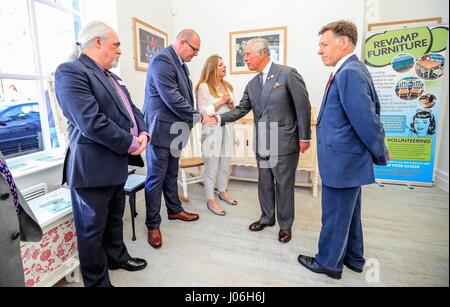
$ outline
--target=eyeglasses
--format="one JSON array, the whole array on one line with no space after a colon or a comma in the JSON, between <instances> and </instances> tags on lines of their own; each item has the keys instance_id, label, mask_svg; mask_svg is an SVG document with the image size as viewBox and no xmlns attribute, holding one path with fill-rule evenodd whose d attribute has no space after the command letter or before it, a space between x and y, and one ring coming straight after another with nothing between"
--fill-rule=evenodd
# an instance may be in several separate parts
<instances>
[{"instance_id":1,"label":"eyeglasses","mask_svg":"<svg viewBox=\"0 0 450 307\"><path fill-rule=\"evenodd\" d=\"M192 48L194 52L198 52L201 50L198 48L196 48L191 45L187 40L184 41Z\"/></svg>"}]
</instances>

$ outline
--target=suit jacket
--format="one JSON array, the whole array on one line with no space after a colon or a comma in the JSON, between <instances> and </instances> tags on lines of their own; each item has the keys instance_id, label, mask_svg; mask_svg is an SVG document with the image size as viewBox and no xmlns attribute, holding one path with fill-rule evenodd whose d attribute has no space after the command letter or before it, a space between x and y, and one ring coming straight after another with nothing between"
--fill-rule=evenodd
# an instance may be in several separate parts
<instances>
[{"instance_id":1,"label":"suit jacket","mask_svg":"<svg viewBox=\"0 0 450 307\"><path fill-rule=\"evenodd\" d=\"M95 62L86 55L82 55L78 60L62 64L57 69L55 76L55 89L58 102L68 122L69 146L64 167L63 184L66 178L68 184L75 188L106 187L125 183L128 175L128 151L132 143L133 138L130 132L133 123L124 105L118 96L114 87L108 80L104 73ZM125 86L121 85L131 104L139 133L147 130L142 113L133 105L130 95ZM112 77L116 80L120 80L114 73ZM136 157L143 163L142 158Z\"/></svg>"},{"instance_id":2,"label":"suit jacket","mask_svg":"<svg viewBox=\"0 0 450 307\"><path fill-rule=\"evenodd\" d=\"M192 84L187 71L184 70L176 53L172 46L166 48L154 58L148 67L145 96L144 111L145 120L148 127L151 138L150 143L155 146L165 148L176 148L181 149L180 142L176 142L176 146L171 142L176 138L181 141L186 145L189 138L190 130L201 118L200 113L194 109L194 100ZM180 127L184 127L184 133L175 129L171 132L171 128L174 123L180 123Z\"/></svg>"},{"instance_id":3,"label":"suit jacket","mask_svg":"<svg viewBox=\"0 0 450 307\"><path fill-rule=\"evenodd\" d=\"M349 188L375 183L373 164L386 165L387 150L385 144L385 133L380 118L380 103L370 74L365 65L355 56L351 56L336 74L324 97L318 120L317 130L318 134L318 151L319 167L323 183L329 187L336 188Z\"/></svg>"},{"instance_id":4,"label":"suit jacket","mask_svg":"<svg viewBox=\"0 0 450 307\"><path fill-rule=\"evenodd\" d=\"M0 287L5 286L24 286L24 277L22 260L19 240L26 242L37 242L41 240L42 236L42 230L30 208L19 191L19 202L22 209L18 217L15 210L13 198L10 192L9 186L4 176L0 173ZM5 162L4 157L0 154L0 161Z\"/></svg>"},{"instance_id":5,"label":"suit jacket","mask_svg":"<svg viewBox=\"0 0 450 307\"><path fill-rule=\"evenodd\" d=\"M221 115L221 125L224 125L228 122L233 122L243 117L253 109L254 114L254 119L257 144L254 149L257 155L262 157L269 156L281 156L299 152L299 141L311 140L311 107L306 86L300 74L293 68L273 63L263 89L262 90L258 75L252 79L247 86L240 104L233 110ZM276 137L278 137L278 146L270 148L269 152L260 148L261 147L267 148ZM277 132L270 125L264 123L275 123ZM262 143L262 147L257 145Z\"/></svg>"}]
</instances>

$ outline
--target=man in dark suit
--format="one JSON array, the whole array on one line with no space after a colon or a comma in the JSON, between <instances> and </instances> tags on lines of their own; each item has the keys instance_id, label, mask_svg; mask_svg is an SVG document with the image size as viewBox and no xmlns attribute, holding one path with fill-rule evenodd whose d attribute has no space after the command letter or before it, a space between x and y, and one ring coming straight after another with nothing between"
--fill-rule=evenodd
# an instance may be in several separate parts
<instances>
[{"instance_id":1,"label":"man in dark suit","mask_svg":"<svg viewBox=\"0 0 450 307\"><path fill-rule=\"evenodd\" d=\"M25 283L22 258L20 246L20 241L27 242L37 242L41 240L42 236L42 230L36 218L20 192L17 188L4 159L0 151L0 287L24 287Z\"/></svg>"},{"instance_id":2,"label":"man in dark suit","mask_svg":"<svg viewBox=\"0 0 450 307\"><path fill-rule=\"evenodd\" d=\"M163 193L170 220L181 220L187 222L199 220L199 215L186 212L183 208L179 198L177 181L179 166L179 157L181 149L186 145L189 138L191 128L198 122L206 123L215 122L216 118L201 115L194 107L194 103L192 83L186 63L190 62L199 53L201 41L199 36L194 30L186 29L178 35L175 42L155 57L148 67L144 108L145 121L149 129L150 139L146 154L147 160L147 178L145 190L147 211L146 224L148 231L148 243L155 248L160 248L162 244L162 236L160 230L161 218L160 214L161 206L161 198Z\"/></svg>"},{"instance_id":3,"label":"man in dark suit","mask_svg":"<svg viewBox=\"0 0 450 307\"><path fill-rule=\"evenodd\" d=\"M258 183L259 197L262 214L259 220L250 226L250 231L261 231L266 227L275 225L275 211L277 211L277 219L280 227L279 242L286 243L291 240L291 230L294 220L294 198L295 176L299 158L299 152L304 153L309 149L311 136L311 107L305 83L299 73L293 68L272 63L268 41L264 39L253 39L248 42L245 49L244 60L250 70L260 73L250 81L246 88L240 104L233 110L220 116L221 125L238 120L253 110L256 133L256 146L255 150L257 158L259 175Z\"/></svg>"},{"instance_id":4,"label":"man in dark suit","mask_svg":"<svg viewBox=\"0 0 450 307\"><path fill-rule=\"evenodd\" d=\"M140 155L146 147L148 136L142 113L133 105L130 95L120 78L108 70L117 66L121 50L117 33L107 25L101 22L92 22L82 31L73 61L60 65L56 71L55 80L56 96L63 112L68 121L69 146L64 167L64 175L70 187L82 274L85 286L90 287L110 287L111 283L109 278L108 269L122 269L133 271L144 269L147 264L145 260L131 257L123 241L123 216L125 205L124 187L128 174L128 162L130 157L143 163Z\"/></svg>"},{"instance_id":5,"label":"man in dark suit","mask_svg":"<svg viewBox=\"0 0 450 307\"><path fill-rule=\"evenodd\" d=\"M327 86L318 120L317 130L318 134L318 155L320 172L323 184L322 203L322 227L319 244L319 251L315 258L300 255L298 259L301 264L313 272L324 274L332 278L340 279L344 265L356 272L362 272L365 265L363 243L363 233L361 219L361 186L375 183L373 164L386 165L388 158L388 153L384 142L385 134L380 118L380 103L370 74L365 66L354 53L358 37L357 28L352 22L338 21L325 26L320 32L321 37L319 54L326 66L334 67Z\"/></svg>"}]
</instances>

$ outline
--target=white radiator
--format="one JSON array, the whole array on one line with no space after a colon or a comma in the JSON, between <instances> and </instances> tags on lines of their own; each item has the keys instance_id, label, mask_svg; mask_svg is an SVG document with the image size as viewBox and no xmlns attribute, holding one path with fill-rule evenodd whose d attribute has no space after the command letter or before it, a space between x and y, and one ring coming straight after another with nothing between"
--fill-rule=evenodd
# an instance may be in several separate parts
<instances>
[{"instance_id":1,"label":"white radiator","mask_svg":"<svg viewBox=\"0 0 450 307\"><path fill-rule=\"evenodd\" d=\"M47 184L43 183L36 185L27 189L25 189L21 191L25 199L25 200L29 201L35 199L48 193L48 188Z\"/></svg>"}]
</instances>

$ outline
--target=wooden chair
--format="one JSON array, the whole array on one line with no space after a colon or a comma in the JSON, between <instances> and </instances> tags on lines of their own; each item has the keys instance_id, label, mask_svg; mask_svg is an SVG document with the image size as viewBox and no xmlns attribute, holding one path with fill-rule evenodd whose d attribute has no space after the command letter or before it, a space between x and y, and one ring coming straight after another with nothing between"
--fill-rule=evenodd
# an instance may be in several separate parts
<instances>
[{"instance_id":1,"label":"wooden chair","mask_svg":"<svg viewBox=\"0 0 450 307\"><path fill-rule=\"evenodd\" d=\"M203 183L204 177L202 166L204 166L203 158L199 157L194 157L190 158L184 158L180 159L180 166L179 185L181 186L183 193L180 197L181 202L189 202L188 193L187 189L189 184ZM188 170L193 168L197 168L197 174L188 172Z\"/></svg>"},{"instance_id":2,"label":"wooden chair","mask_svg":"<svg viewBox=\"0 0 450 307\"><path fill-rule=\"evenodd\" d=\"M410 93L409 89L400 89L398 93L398 96L401 98L406 98L408 97Z\"/></svg>"},{"instance_id":3,"label":"wooden chair","mask_svg":"<svg viewBox=\"0 0 450 307\"><path fill-rule=\"evenodd\" d=\"M410 93L409 86L409 82L407 81L401 81L399 84L398 96L401 98L408 98L408 97Z\"/></svg>"},{"instance_id":4,"label":"wooden chair","mask_svg":"<svg viewBox=\"0 0 450 307\"><path fill-rule=\"evenodd\" d=\"M414 98L417 97L421 96L420 95L423 91L423 83L420 81L414 81L413 86L413 87L410 91L410 96Z\"/></svg>"}]
</instances>

